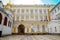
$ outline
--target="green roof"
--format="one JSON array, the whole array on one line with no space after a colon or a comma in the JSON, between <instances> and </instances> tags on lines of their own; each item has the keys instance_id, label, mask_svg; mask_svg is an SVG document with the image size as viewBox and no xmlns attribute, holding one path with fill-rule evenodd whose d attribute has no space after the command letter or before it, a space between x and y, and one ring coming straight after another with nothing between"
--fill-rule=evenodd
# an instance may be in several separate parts
<instances>
[{"instance_id":1,"label":"green roof","mask_svg":"<svg viewBox=\"0 0 60 40\"><path fill-rule=\"evenodd\" d=\"M52 9L50 12L52 12L60 3L60 2L53 8Z\"/></svg>"}]
</instances>

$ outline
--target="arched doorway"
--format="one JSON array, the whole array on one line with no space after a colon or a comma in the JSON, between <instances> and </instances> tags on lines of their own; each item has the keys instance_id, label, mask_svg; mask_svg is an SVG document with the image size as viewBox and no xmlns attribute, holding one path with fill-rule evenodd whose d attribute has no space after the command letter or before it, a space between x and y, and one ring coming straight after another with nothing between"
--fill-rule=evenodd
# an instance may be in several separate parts
<instances>
[{"instance_id":1,"label":"arched doorway","mask_svg":"<svg viewBox=\"0 0 60 40\"><path fill-rule=\"evenodd\" d=\"M21 23L18 27L18 34L23 35L24 33L25 26L22 24Z\"/></svg>"}]
</instances>

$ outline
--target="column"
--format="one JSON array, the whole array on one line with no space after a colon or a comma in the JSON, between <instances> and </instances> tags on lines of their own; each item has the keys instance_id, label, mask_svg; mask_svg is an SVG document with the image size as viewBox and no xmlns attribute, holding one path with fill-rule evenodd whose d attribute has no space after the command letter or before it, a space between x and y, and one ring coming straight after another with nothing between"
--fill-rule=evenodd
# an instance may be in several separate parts
<instances>
[{"instance_id":1,"label":"column","mask_svg":"<svg viewBox=\"0 0 60 40\"><path fill-rule=\"evenodd\" d=\"M42 24L40 27L40 32L42 33L43 32L42 29Z\"/></svg>"},{"instance_id":2,"label":"column","mask_svg":"<svg viewBox=\"0 0 60 40\"><path fill-rule=\"evenodd\" d=\"M2 24L1 22L2 26L4 23L4 19L5 17L3 15L2 20Z\"/></svg>"},{"instance_id":3,"label":"column","mask_svg":"<svg viewBox=\"0 0 60 40\"><path fill-rule=\"evenodd\" d=\"M25 20L26 21L27 21L26 16L26 14L24 18Z\"/></svg>"},{"instance_id":4,"label":"column","mask_svg":"<svg viewBox=\"0 0 60 40\"><path fill-rule=\"evenodd\" d=\"M26 18L24 14L24 22Z\"/></svg>"},{"instance_id":5,"label":"column","mask_svg":"<svg viewBox=\"0 0 60 40\"><path fill-rule=\"evenodd\" d=\"M45 18L43 15L43 20L44 22Z\"/></svg>"},{"instance_id":6,"label":"column","mask_svg":"<svg viewBox=\"0 0 60 40\"><path fill-rule=\"evenodd\" d=\"M29 26L29 33L31 33L31 28Z\"/></svg>"},{"instance_id":7,"label":"column","mask_svg":"<svg viewBox=\"0 0 60 40\"><path fill-rule=\"evenodd\" d=\"M8 17L7 20L7 26L8 28L9 21Z\"/></svg>"},{"instance_id":8,"label":"column","mask_svg":"<svg viewBox=\"0 0 60 40\"><path fill-rule=\"evenodd\" d=\"M38 22L39 20L39 13L38 15Z\"/></svg>"},{"instance_id":9,"label":"column","mask_svg":"<svg viewBox=\"0 0 60 40\"><path fill-rule=\"evenodd\" d=\"M48 21L52 20L50 18L50 12L48 8Z\"/></svg>"},{"instance_id":10,"label":"column","mask_svg":"<svg viewBox=\"0 0 60 40\"><path fill-rule=\"evenodd\" d=\"M30 20L30 13L29 15L29 22Z\"/></svg>"},{"instance_id":11,"label":"column","mask_svg":"<svg viewBox=\"0 0 60 40\"><path fill-rule=\"evenodd\" d=\"M27 33L27 27L25 27L25 33Z\"/></svg>"},{"instance_id":12,"label":"column","mask_svg":"<svg viewBox=\"0 0 60 40\"><path fill-rule=\"evenodd\" d=\"M35 15L33 15L33 21L35 21Z\"/></svg>"},{"instance_id":13,"label":"column","mask_svg":"<svg viewBox=\"0 0 60 40\"><path fill-rule=\"evenodd\" d=\"M35 20L35 13L34 15L34 22Z\"/></svg>"},{"instance_id":14,"label":"column","mask_svg":"<svg viewBox=\"0 0 60 40\"><path fill-rule=\"evenodd\" d=\"M30 19L29 18L29 14L28 17L28 22Z\"/></svg>"},{"instance_id":15,"label":"column","mask_svg":"<svg viewBox=\"0 0 60 40\"><path fill-rule=\"evenodd\" d=\"M29 27L27 27L27 33L29 33Z\"/></svg>"},{"instance_id":16,"label":"column","mask_svg":"<svg viewBox=\"0 0 60 40\"><path fill-rule=\"evenodd\" d=\"M14 18L15 18L15 22L16 20L16 14Z\"/></svg>"},{"instance_id":17,"label":"column","mask_svg":"<svg viewBox=\"0 0 60 40\"><path fill-rule=\"evenodd\" d=\"M16 27L12 28L14 29L13 32L14 33L16 33Z\"/></svg>"}]
</instances>

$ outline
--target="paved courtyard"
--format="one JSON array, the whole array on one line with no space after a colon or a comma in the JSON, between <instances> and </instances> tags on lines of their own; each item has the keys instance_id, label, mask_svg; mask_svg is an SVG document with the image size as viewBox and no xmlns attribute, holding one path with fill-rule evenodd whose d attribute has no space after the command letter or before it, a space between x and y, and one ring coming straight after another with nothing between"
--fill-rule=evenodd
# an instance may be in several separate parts
<instances>
[{"instance_id":1,"label":"paved courtyard","mask_svg":"<svg viewBox=\"0 0 60 40\"><path fill-rule=\"evenodd\" d=\"M60 40L60 35L10 35L12 36L8 36L0 37L0 40Z\"/></svg>"}]
</instances>

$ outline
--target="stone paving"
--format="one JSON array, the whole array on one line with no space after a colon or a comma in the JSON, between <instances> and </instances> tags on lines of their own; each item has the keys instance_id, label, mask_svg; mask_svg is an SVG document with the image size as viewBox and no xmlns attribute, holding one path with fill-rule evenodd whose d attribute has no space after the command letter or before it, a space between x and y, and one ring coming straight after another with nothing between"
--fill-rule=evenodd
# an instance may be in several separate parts
<instances>
[{"instance_id":1,"label":"stone paving","mask_svg":"<svg viewBox=\"0 0 60 40\"><path fill-rule=\"evenodd\" d=\"M12 36L8 36L0 37L0 40L60 40L60 35L10 35Z\"/></svg>"}]
</instances>

